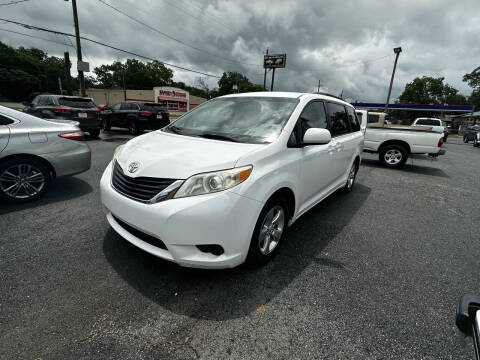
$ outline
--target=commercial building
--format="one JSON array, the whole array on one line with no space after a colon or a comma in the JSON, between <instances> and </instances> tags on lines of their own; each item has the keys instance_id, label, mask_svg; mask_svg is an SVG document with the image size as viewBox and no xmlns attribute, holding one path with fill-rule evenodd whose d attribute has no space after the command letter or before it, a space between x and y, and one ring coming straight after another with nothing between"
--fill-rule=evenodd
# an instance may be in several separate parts
<instances>
[{"instance_id":1,"label":"commercial building","mask_svg":"<svg viewBox=\"0 0 480 360\"><path fill-rule=\"evenodd\" d=\"M171 87L156 87L150 90L132 90L128 89L125 91L122 89L86 89L87 96L92 98L97 105L107 105L109 106L125 100L125 94L127 101L134 101L157 102L162 104L172 113L184 113L194 108L207 100L203 98L191 95L183 89Z\"/></svg>"}]
</instances>

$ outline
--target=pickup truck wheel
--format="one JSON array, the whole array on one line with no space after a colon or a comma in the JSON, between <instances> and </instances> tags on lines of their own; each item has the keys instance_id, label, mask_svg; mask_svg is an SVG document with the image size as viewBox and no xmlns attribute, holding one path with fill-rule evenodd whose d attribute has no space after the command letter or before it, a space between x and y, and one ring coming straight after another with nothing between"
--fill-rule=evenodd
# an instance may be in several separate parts
<instances>
[{"instance_id":1,"label":"pickup truck wheel","mask_svg":"<svg viewBox=\"0 0 480 360\"><path fill-rule=\"evenodd\" d=\"M393 145L388 145L382 148L379 155L379 159L384 166L391 168L400 168L404 165L408 158L408 154L404 147L400 145L392 144Z\"/></svg>"},{"instance_id":2,"label":"pickup truck wheel","mask_svg":"<svg viewBox=\"0 0 480 360\"><path fill-rule=\"evenodd\" d=\"M267 202L259 215L252 237L247 258L247 264L254 267L263 265L276 255L284 238L287 229L289 216L288 213L288 204L282 197L276 197Z\"/></svg>"}]
</instances>

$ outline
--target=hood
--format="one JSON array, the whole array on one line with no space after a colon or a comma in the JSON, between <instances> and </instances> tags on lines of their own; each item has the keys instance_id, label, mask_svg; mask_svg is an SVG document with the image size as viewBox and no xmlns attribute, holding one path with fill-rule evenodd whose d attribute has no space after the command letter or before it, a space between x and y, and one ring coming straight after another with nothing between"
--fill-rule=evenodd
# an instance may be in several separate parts
<instances>
[{"instance_id":1,"label":"hood","mask_svg":"<svg viewBox=\"0 0 480 360\"><path fill-rule=\"evenodd\" d=\"M238 143L172 134L161 131L156 131L135 138L126 143L117 156L117 161L126 173L129 163L136 162L139 166L135 173L127 175L134 177L152 177L176 179L185 179L195 174L212 171L233 168L239 159L244 155L264 146L260 144L254 144Z\"/></svg>"}]
</instances>

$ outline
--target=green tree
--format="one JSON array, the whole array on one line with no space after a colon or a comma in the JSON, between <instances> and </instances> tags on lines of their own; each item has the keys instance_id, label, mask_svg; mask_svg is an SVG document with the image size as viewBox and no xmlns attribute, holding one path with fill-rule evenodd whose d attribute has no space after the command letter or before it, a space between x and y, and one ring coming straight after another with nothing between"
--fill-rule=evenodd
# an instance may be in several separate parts
<instances>
[{"instance_id":1,"label":"green tree","mask_svg":"<svg viewBox=\"0 0 480 360\"><path fill-rule=\"evenodd\" d=\"M245 92L264 91L263 86L252 84L246 76L240 73L236 72L224 72L221 78L218 82L218 92L217 96L219 96L234 93L233 86L238 85L238 92Z\"/></svg>"},{"instance_id":2,"label":"green tree","mask_svg":"<svg viewBox=\"0 0 480 360\"><path fill-rule=\"evenodd\" d=\"M470 104L474 106L477 111L480 109L480 66L479 66L470 73L464 75L463 77L463 81L466 82L469 86L473 88L472 92L468 99L469 103Z\"/></svg>"},{"instance_id":3,"label":"green tree","mask_svg":"<svg viewBox=\"0 0 480 360\"><path fill-rule=\"evenodd\" d=\"M450 105L466 104L467 100L465 96L459 93L457 89L446 83L444 83L444 78L442 77L436 78L424 76L423 77L414 79L411 83L407 83L403 92L397 100L401 103L411 103L434 104L438 105L441 104L452 104Z\"/></svg>"}]
</instances>

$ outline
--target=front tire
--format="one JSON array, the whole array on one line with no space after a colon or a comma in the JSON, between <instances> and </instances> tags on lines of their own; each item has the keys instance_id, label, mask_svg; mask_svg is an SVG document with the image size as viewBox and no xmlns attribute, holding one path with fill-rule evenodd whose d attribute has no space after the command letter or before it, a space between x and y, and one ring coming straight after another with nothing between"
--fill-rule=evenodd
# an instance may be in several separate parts
<instances>
[{"instance_id":1,"label":"front tire","mask_svg":"<svg viewBox=\"0 0 480 360\"><path fill-rule=\"evenodd\" d=\"M128 130L129 134L134 135L138 135L140 132L137 124L136 121L132 120L130 120L128 126Z\"/></svg>"},{"instance_id":2,"label":"front tire","mask_svg":"<svg viewBox=\"0 0 480 360\"><path fill-rule=\"evenodd\" d=\"M379 154L379 159L381 163L385 166L389 168L399 168L403 167L408 158L408 152L403 146L395 144L391 144L393 145L388 145L382 148Z\"/></svg>"},{"instance_id":3,"label":"front tire","mask_svg":"<svg viewBox=\"0 0 480 360\"><path fill-rule=\"evenodd\" d=\"M251 241L246 263L254 267L262 265L266 263L270 260L277 254L285 236L288 224L289 215L287 202L282 198L278 197L269 200L265 205L260 214L255 227Z\"/></svg>"},{"instance_id":4,"label":"front tire","mask_svg":"<svg viewBox=\"0 0 480 360\"><path fill-rule=\"evenodd\" d=\"M32 158L18 158L6 161L0 164L0 199L8 202L17 203L32 201L39 198L45 193L51 183L52 178L48 167L40 161Z\"/></svg>"},{"instance_id":5,"label":"front tire","mask_svg":"<svg viewBox=\"0 0 480 360\"><path fill-rule=\"evenodd\" d=\"M102 119L102 130L105 131L109 131L111 130L111 126L110 121L109 121L106 119Z\"/></svg>"},{"instance_id":6,"label":"front tire","mask_svg":"<svg viewBox=\"0 0 480 360\"><path fill-rule=\"evenodd\" d=\"M94 129L96 130L90 130L88 131L90 136L93 138L97 139L99 137L100 131L99 129Z\"/></svg>"}]
</instances>

